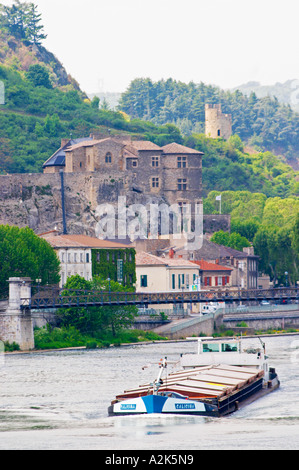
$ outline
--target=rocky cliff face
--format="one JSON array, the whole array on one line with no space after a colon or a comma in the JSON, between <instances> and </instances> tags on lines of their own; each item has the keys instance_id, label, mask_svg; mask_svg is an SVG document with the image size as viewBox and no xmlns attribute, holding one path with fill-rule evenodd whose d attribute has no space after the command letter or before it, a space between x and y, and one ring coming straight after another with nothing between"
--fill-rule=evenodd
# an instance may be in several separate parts
<instances>
[{"instance_id":1,"label":"rocky cliff face","mask_svg":"<svg viewBox=\"0 0 299 470\"><path fill-rule=\"evenodd\" d=\"M0 224L16 225L20 227L28 226L37 233L53 230L56 226L59 231L63 230L61 179L60 174L55 174L20 174L0 176ZM97 209L102 204L110 204L117 208L119 195L126 198L126 205L139 204L146 205L150 203L166 203L163 199L135 191L131 181L121 173L112 173L108 176L91 173L70 173L64 175L64 186L66 222L68 233L95 236L95 228L100 219Z\"/></svg>"}]
</instances>

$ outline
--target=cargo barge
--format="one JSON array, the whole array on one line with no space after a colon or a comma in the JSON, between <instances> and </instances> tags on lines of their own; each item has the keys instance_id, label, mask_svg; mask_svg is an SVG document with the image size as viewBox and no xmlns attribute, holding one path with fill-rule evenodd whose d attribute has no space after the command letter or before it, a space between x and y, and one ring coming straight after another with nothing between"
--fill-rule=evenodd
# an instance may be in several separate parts
<instances>
[{"instance_id":1,"label":"cargo barge","mask_svg":"<svg viewBox=\"0 0 299 470\"><path fill-rule=\"evenodd\" d=\"M181 355L179 362L179 370L167 374L167 358L161 360L158 377L153 383L147 383L125 391L114 399L108 409L109 416L161 413L166 414L213 416L218 417L227 415L239 409L243 406L277 389L280 384L275 369L269 367L264 344L259 348L242 350L242 339L216 340L212 338L197 338L198 344L197 353Z\"/></svg>"}]
</instances>

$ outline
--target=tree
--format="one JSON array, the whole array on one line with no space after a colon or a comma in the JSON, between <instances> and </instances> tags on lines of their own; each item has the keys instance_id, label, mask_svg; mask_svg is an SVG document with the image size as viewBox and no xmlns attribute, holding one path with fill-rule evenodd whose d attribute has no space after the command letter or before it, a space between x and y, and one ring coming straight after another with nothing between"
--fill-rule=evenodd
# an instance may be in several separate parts
<instances>
[{"instance_id":1,"label":"tree","mask_svg":"<svg viewBox=\"0 0 299 470\"><path fill-rule=\"evenodd\" d=\"M79 330L81 333L88 334L92 336L101 336L107 331L111 331L114 337L122 328L131 326L137 312L137 308L133 306L106 306L104 307L94 307L80 308L60 309L58 313L59 321L62 326L72 326ZM65 291L62 295L70 296L69 290L86 291L92 291L94 295L97 292L110 292L112 300L115 292L132 292L133 288L127 288L116 282L111 280L105 280L99 276L95 276L92 281L87 281L78 275L69 277L64 287Z\"/></svg>"},{"instance_id":2,"label":"tree","mask_svg":"<svg viewBox=\"0 0 299 470\"><path fill-rule=\"evenodd\" d=\"M137 313L137 307L133 306L110 306L106 307L101 307L101 314L102 328L106 329L111 328L113 336L116 336L117 331L121 330L124 327L130 327L132 324ZM120 292L132 292L135 290L132 288L125 287L121 284L112 280L105 280L99 276L95 276L93 279L92 284L93 289L102 291L111 292L112 297L113 299L113 293Z\"/></svg>"},{"instance_id":3,"label":"tree","mask_svg":"<svg viewBox=\"0 0 299 470\"><path fill-rule=\"evenodd\" d=\"M2 6L0 11L1 17L1 22L6 29L16 38L28 43L40 45L43 40L47 37L44 32L44 26L40 24L41 20L41 14L38 14L37 10L37 6L32 3L22 2L19 0L15 0L12 6Z\"/></svg>"},{"instance_id":4,"label":"tree","mask_svg":"<svg viewBox=\"0 0 299 470\"><path fill-rule=\"evenodd\" d=\"M49 89L53 87L52 86L50 79L49 72L46 67L43 66L39 64L35 64L30 66L28 71L26 75L27 80L35 87L39 87L41 86Z\"/></svg>"},{"instance_id":5,"label":"tree","mask_svg":"<svg viewBox=\"0 0 299 470\"><path fill-rule=\"evenodd\" d=\"M98 96L94 96L91 102L91 106L95 109L99 109L100 99Z\"/></svg>"},{"instance_id":6,"label":"tree","mask_svg":"<svg viewBox=\"0 0 299 470\"><path fill-rule=\"evenodd\" d=\"M269 274L275 286L277 282L284 286L285 278L285 272L288 272L290 282L293 284L298 280L298 264L297 266L298 256L294 242L294 232L288 227L267 226L261 225L254 238L253 242L256 254L260 257L260 270L265 273Z\"/></svg>"},{"instance_id":7,"label":"tree","mask_svg":"<svg viewBox=\"0 0 299 470\"><path fill-rule=\"evenodd\" d=\"M211 238L211 241L217 244L229 247L239 251L243 251L243 248L251 246L251 245L247 239L239 234L234 232L230 234L221 230L222 231L216 232L215 232Z\"/></svg>"},{"instance_id":8,"label":"tree","mask_svg":"<svg viewBox=\"0 0 299 470\"><path fill-rule=\"evenodd\" d=\"M8 226L0 225L0 292L8 293L8 285L7 280L11 277L30 277L32 280L41 279L41 285L50 284L58 284L60 279L59 270L60 272L60 263L53 248L49 245L47 241L39 237L29 228L21 228L13 226Z\"/></svg>"},{"instance_id":9,"label":"tree","mask_svg":"<svg viewBox=\"0 0 299 470\"><path fill-rule=\"evenodd\" d=\"M39 45L41 44L43 40L47 38L47 36L44 32L44 26L40 24L41 20L41 14L38 14L37 10L37 6L30 2L28 10L26 21L26 37L31 43Z\"/></svg>"}]
</instances>

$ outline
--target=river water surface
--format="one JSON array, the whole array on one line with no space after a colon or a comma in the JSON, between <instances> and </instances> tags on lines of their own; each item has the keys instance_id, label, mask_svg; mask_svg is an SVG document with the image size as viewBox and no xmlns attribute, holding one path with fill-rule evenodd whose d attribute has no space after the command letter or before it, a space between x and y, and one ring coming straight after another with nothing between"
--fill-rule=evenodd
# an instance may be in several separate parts
<instances>
[{"instance_id":1,"label":"river water surface","mask_svg":"<svg viewBox=\"0 0 299 470\"><path fill-rule=\"evenodd\" d=\"M196 351L196 342L163 343L88 351L69 351L8 355L0 364L0 449L19 450L55 450L91 449L118 450L184 450L207 449L299 449L299 335L293 336L263 337L271 366L276 368L281 382L280 389L227 417L219 418L209 418L171 415L167 416L154 415L126 417L108 417L107 409L115 395L142 383L151 381L157 376L159 360L166 355L169 361L177 361L181 353ZM244 339L244 346L259 345L258 339ZM143 365L155 363L142 371Z\"/></svg>"}]
</instances>

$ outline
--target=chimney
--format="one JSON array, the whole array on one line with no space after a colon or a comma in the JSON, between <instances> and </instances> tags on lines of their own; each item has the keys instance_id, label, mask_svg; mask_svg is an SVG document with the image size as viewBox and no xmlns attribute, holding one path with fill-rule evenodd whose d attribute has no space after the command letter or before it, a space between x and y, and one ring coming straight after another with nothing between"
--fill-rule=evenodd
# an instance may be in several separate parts
<instances>
[{"instance_id":1,"label":"chimney","mask_svg":"<svg viewBox=\"0 0 299 470\"><path fill-rule=\"evenodd\" d=\"M172 259L174 258L174 250L171 248L169 251L169 258Z\"/></svg>"},{"instance_id":2,"label":"chimney","mask_svg":"<svg viewBox=\"0 0 299 470\"><path fill-rule=\"evenodd\" d=\"M244 252L249 255L254 255L254 247L252 246L248 247L244 247L243 249L243 253Z\"/></svg>"},{"instance_id":3,"label":"chimney","mask_svg":"<svg viewBox=\"0 0 299 470\"><path fill-rule=\"evenodd\" d=\"M65 139L61 139L61 148L65 147L69 142L71 140L67 138L63 138Z\"/></svg>"}]
</instances>

